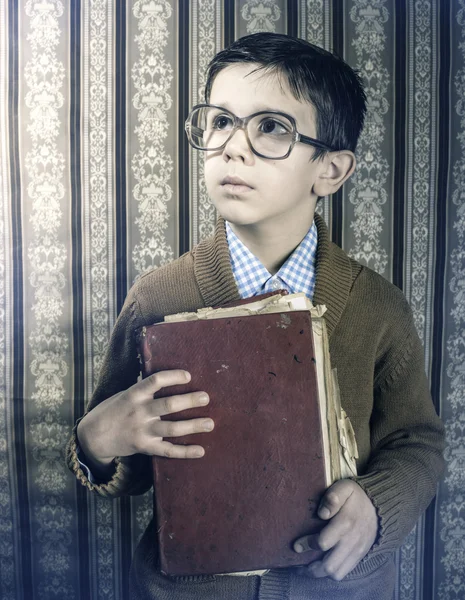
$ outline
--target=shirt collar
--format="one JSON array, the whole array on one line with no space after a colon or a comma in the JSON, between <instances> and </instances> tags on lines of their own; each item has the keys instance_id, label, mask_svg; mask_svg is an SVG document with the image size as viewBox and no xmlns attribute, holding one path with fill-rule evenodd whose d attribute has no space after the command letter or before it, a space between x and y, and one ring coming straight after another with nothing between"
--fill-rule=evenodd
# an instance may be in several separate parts
<instances>
[{"instance_id":1,"label":"shirt collar","mask_svg":"<svg viewBox=\"0 0 465 600\"><path fill-rule=\"evenodd\" d=\"M226 235L229 248L232 270L241 298L245 298L280 289L285 289L291 293L303 292L312 300L315 284L315 267L317 243L317 229L314 222L301 242L275 275L271 275L258 259L241 241L234 233L229 223L226 221Z\"/></svg>"}]
</instances>

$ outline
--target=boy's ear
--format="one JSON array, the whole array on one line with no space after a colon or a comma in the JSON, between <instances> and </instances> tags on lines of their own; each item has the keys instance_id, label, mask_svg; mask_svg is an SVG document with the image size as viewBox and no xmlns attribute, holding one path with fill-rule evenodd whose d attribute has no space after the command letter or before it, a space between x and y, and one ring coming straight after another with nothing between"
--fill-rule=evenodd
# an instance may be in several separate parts
<instances>
[{"instance_id":1,"label":"boy's ear","mask_svg":"<svg viewBox=\"0 0 465 600\"><path fill-rule=\"evenodd\" d=\"M313 191L317 196L322 197L335 193L352 174L356 165L356 161L354 153L348 150L331 152L322 159L320 172L313 185Z\"/></svg>"}]
</instances>

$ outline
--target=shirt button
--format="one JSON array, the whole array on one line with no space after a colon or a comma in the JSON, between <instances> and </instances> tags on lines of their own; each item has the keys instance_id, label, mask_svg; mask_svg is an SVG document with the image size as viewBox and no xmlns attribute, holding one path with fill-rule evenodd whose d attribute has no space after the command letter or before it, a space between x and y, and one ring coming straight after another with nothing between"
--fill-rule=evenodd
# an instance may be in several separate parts
<instances>
[{"instance_id":1,"label":"shirt button","mask_svg":"<svg viewBox=\"0 0 465 600\"><path fill-rule=\"evenodd\" d=\"M271 289L276 291L277 290L281 288L281 283L277 280L272 280L271 285Z\"/></svg>"}]
</instances>

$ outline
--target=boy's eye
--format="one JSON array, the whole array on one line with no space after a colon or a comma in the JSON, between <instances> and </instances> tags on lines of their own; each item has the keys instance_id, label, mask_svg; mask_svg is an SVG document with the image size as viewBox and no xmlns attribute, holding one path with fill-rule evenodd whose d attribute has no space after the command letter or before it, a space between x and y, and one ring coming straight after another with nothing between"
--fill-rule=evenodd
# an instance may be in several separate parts
<instances>
[{"instance_id":1,"label":"boy's eye","mask_svg":"<svg viewBox=\"0 0 465 600\"><path fill-rule=\"evenodd\" d=\"M270 117L266 117L260 122L259 129L262 133L272 135L281 135L290 133L289 126L284 124L275 118Z\"/></svg>"},{"instance_id":2,"label":"boy's eye","mask_svg":"<svg viewBox=\"0 0 465 600\"><path fill-rule=\"evenodd\" d=\"M218 115L214 117L212 124L212 128L218 130L222 130L231 128L233 124L233 120L227 115Z\"/></svg>"}]
</instances>

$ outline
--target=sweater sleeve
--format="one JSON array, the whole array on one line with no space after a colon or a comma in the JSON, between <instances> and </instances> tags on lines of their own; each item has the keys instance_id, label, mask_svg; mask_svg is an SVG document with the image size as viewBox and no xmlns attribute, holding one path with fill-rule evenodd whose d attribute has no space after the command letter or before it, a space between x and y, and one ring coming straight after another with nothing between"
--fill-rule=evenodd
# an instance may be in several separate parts
<instances>
[{"instance_id":1,"label":"sweater sleeve","mask_svg":"<svg viewBox=\"0 0 465 600\"><path fill-rule=\"evenodd\" d=\"M130 292L114 327L109 344L103 360L97 385L84 415L76 423L66 449L66 458L68 466L75 475L80 483L99 495L107 497L142 494L150 488L152 482L150 457L138 454L127 457L116 457L114 461L114 470L110 480L91 483L78 460L77 449L77 427L81 419L91 410L101 402L119 392L128 388L137 381L140 371L140 366L138 360L134 333L136 328L141 325L137 301L133 292Z\"/></svg>"},{"instance_id":2,"label":"sweater sleeve","mask_svg":"<svg viewBox=\"0 0 465 600\"><path fill-rule=\"evenodd\" d=\"M369 555L397 549L413 527L436 493L436 487L443 471L444 427L434 409L425 372L422 346L411 319L410 327L406 329L406 337L392 352L380 374L375 378L374 407L371 420L371 455L363 474L355 479L371 499L378 513L380 528L378 538Z\"/></svg>"}]
</instances>

